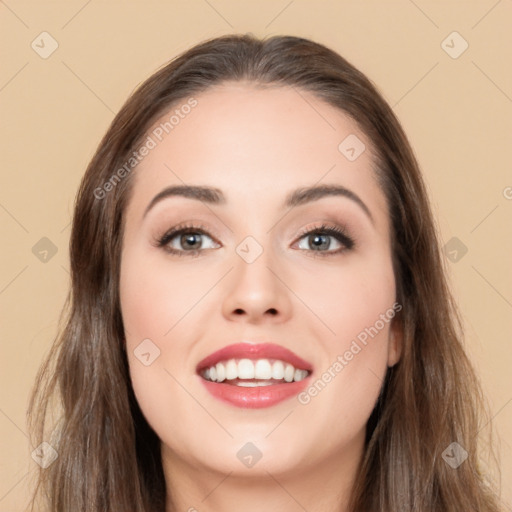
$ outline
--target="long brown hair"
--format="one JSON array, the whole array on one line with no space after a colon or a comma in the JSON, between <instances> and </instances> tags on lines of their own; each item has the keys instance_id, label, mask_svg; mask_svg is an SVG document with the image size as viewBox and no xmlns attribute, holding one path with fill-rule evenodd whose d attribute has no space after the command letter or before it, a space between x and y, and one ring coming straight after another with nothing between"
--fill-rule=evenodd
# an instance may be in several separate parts
<instances>
[{"instance_id":1,"label":"long brown hair","mask_svg":"<svg viewBox=\"0 0 512 512\"><path fill-rule=\"evenodd\" d=\"M124 346L124 333L119 301L119 274L124 212L129 198L133 172L123 173L123 179L112 181L113 174L126 163L155 121L176 104L226 81L247 81L262 86L288 86L307 91L353 118L372 143L375 175L386 197L392 229L392 251L398 302L404 307L396 319L403 328L403 347L400 362L388 370L378 402L368 422L366 447L351 498L351 511L428 512L499 511L499 501L488 483L477 448L480 429L489 416L476 375L463 349L463 334L460 317L448 286L446 270L426 189L415 156L395 115L370 80L337 53L311 40L289 36L275 36L263 40L247 34L223 36L205 41L183 53L155 73L134 92L111 123L85 173L76 200L70 245L71 283L61 330L38 374L30 399L28 415L34 448L46 440L58 453L57 459L39 473L32 505L41 497L50 512L127 512L164 512L166 494L159 439L143 417L133 393ZM454 442L467 452L467 459L455 469L446 462L443 453ZM60 414L50 436L47 418L54 397ZM99 193L107 182L113 183L107 194Z\"/></svg>"}]
</instances>

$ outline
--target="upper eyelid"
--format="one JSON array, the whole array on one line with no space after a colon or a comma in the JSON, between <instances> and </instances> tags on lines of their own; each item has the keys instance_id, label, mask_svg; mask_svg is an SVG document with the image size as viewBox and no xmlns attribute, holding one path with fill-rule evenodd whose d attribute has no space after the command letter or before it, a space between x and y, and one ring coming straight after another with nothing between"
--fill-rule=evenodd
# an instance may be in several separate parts
<instances>
[{"instance_id":1,"label":"upper eyelid","mask_svg":"<svg viewBox=\"0 0 512 512\"><path fill-rule=\"evenodd\" d=\"M338 225L334 222L322 220L323 221L318 221L320 225L315 225L302 228L296 236L301 237L313 231L318 231L327 230L331 228L340 229L348 235L350 231L344 224ZM217 236L211 234L211 230L209 228L198 225L194 226L190 225L183 225L177 224L177 225L165 231L160 238L168 234L172 233L175 235L183 231L198 232L214 238Z\"/></svg>"}]
</instances>

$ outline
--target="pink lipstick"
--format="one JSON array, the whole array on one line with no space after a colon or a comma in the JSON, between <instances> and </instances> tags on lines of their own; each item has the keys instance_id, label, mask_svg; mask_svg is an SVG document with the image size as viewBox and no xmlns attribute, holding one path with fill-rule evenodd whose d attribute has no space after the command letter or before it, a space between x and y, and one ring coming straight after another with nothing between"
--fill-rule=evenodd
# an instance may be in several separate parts
<instances>
[{"instance_id":1,"label":"pink lipstick","mask_svg":"<svg viewBox=\"0 0 512 512\"><path fill-rule=\"evenodd\" d=\"M246 343L236 343L223 348L206 357L197 365L196 370L203 384L211 395L218 399L235 406L246 408L256 408L269 407L298 394L309 384L313 369L311 364L284 347L271 343L256 344Z\"/></svg>"}]
</instances>

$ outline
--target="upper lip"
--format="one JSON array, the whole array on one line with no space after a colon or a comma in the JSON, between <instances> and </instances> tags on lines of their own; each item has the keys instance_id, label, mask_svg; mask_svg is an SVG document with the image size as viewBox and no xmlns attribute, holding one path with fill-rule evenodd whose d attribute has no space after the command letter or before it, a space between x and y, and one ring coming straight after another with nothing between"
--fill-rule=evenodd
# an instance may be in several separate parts
<instances>
[{"instance_id":1,"label":"upper lip","mask_svg":"<svg viewBox=\"0 0 512 512\"><path fill-rule=\"evenodd\" d=\"M272 343L261 343L255 344L248 342L242 342L228 345L211 354L199 362L197 366L197 371L199 372L204 369L216 365L218 362L231 359L239 359L246 358L254 360L261 359L277 359L291 364L297 369L305 369L312 373L312 365L285 347Z\"/></svg>"}]
</instances>

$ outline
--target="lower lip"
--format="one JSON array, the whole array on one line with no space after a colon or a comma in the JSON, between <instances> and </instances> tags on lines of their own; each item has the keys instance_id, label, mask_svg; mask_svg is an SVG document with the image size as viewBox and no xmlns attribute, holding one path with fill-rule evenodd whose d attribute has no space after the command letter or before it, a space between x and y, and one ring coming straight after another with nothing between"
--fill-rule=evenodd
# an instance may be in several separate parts
<instances>
[{"instance_id":1,"label":"lower lip","mask_svg":"<svg viewBox=\"0 0 512 512\"><path fill-rule=\"evenodd\" d=\"M310 379L311 375L300 381L295 382L254 387L246 387L208 381L201 377L200 378L206 388L212 396L222 401L241 408L259 408L270 407L299 394L307 385Z\"/></svg>"}]
</instances>

